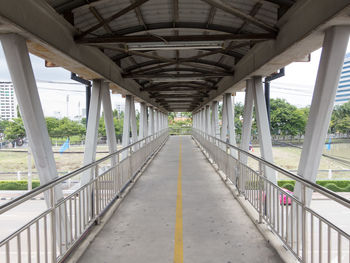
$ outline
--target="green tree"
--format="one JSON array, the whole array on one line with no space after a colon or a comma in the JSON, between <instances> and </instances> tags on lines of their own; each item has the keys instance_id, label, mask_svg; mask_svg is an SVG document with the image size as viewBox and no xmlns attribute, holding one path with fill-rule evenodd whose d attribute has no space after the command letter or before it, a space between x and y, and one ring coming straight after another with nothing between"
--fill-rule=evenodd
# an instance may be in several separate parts
<instances>
[{"instance_id":1,"label":"green tree","mask_svg":"<svg viewBox=\"0 0 350 263\"><path fill-rule=\"evenodd\" d=\"M66 117L60 120L59 119L59 123L58 127L54 128L51 132L54 136L55 137L68 137L77 135L80 136L84 136L86 131L84 125L78 122L74 121L71 120Z\"/></svg>"},{"instance_id":2,"label":"green tree","mask_svg":"<svg viewBox=\"0 0 350 263\"><path fill-rule=\"evenodd\" d=\"M7 120L0 120L0 133L4 133L4 132L6 128L9 124L9 121Z\"/></svg>"},{"instance_id":3,"label":"green tree","mask_svg":"<svg viewBox=\"0 0 350 263\"><path fill-rule=\"evenodd\" d=\"M330 127L330 131L333 133L337 132L350 134L350 124L349 120L350 116L350 101L344 104L335 106L333 110L331 120Z\"/></svg>"},{"instance_id":4,"label":"green tree","mask_svg":"<svg viewBox=\"0 0 350 263\"><path fill-rule=\"evenodd\" d=\"M244 108L243 104L239 103L236 103L234 109L234 120L236 133L237 135L241 135L242 133L242 121Z\"/></svg>"},{"instance_id":5,"label":"green tree","mask_svg":"<svg viewBox=\"0 0 350 263\"><path fill-rule=\"evenodd\" d=\"M304 111L299 109L296 107L290 104L283 99L270 99L270 106L271 110L270 113L271 133L274 135L280 134L283 135L290 135L294 136L298 134L303 134L305 131L306 119Z\"/></svg>"},{"instance_id":6,"label":"green tree","mask_svg":"<svg viewBox=\"0 0 350 263\"><path fill-rule=\"evenodd\" d=\"M24 138L26 135L25 130L23 124L23 122L21 118L15 118L8 122L8 124L5 129L4 133L5 135L5 139L10 140L15 140L19 138Z\"/></svg>"},{"instance_id":7,"label":"green tree","mask_svg":"<svg viewBox=\"0 0 350 263\"><path fill-rule=\"evenodd\" d=\"M60 124L60 123L59 119L52 117L47 117L45 118L48 132L50 137L60 137L59 133L58 135L57 132L58 128Z\"/></svg>"}]
</instances>

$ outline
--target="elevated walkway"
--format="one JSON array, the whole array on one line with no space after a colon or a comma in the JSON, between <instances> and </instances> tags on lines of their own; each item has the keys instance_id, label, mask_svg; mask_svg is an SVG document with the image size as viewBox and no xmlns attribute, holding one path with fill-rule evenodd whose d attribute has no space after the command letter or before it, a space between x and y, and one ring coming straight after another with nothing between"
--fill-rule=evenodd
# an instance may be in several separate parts
<instances>
[{"instance_id":1,"label":"elevated walkway","mask_svg":"<svg viewBox=\"0 0 350 263\"><path fill-rule=\"evenodd\" d=\"M95 262L215 262L282 262L277 253L262 236L203 155L190 136L171 136L165 145L123 201L120 206L91 244L79 261L84 263Z\"/></svg>"}]
</instances>

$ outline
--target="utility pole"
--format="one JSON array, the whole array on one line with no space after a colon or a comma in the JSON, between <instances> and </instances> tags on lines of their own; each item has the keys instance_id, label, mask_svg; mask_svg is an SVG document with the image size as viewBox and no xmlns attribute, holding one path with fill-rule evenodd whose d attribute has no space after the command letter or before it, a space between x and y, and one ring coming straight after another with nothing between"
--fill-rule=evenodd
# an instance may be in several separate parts
<instances>
[{"instance_id":1,"label":"utility pole","mask_svg":"<svg viewBox=\"0 0 350 263\"><path fill-rule=\"evenodd\" d=\"M66 107L67 118L69 118L69 94L67 94L66 99L66 106L67 108Z\"/></svg>"}]
</instances>

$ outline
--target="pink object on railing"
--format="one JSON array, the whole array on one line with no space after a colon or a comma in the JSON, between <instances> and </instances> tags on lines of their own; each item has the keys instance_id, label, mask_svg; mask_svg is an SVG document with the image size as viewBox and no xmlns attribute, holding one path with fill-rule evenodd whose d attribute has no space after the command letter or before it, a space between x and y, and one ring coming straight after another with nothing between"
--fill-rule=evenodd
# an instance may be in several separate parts
<instances>
[{"instance_id":1,"label":"pink object on railing","mask_svg":"<svg viewBox=\"0 0 350 263\"><path fill-rule=\"evenodd\" d=\"M291 197L288 196L288 202L287 199L287 195L283 193L281 193L279 199L280 197L280 203L282 206L282 195L283 197L283 204L286 205L291 205L292 202ZM291 195L293 195L293 192L289 191L288 189L282 188L284 191Z\"/></svg>"}]
</instances>

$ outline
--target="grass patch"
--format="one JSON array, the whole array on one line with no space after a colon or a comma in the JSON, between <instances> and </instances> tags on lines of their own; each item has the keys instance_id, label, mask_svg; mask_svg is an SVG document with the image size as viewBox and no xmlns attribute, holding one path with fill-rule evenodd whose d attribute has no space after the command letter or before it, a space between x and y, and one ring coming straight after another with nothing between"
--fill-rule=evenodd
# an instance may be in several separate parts
<instances>
[{"instance_id":1,"label":"grass patch","mask_svg":"<svg viewBox=\"0 0 350 263\"><path fill-rule=\"evenodd\" d=\"M326 188L332 191L337 192L350 192L350 180L319 180L315 183ZM289 180L284 180L282 181L278 181L278 186L285 188L291 191L294 191L295 181Z\"/></svg>"},{"instance_id":2,"label":"grass patch","mask_svg":"<svg viewBox=\"0 0 350 263\"><path fill-rule=\"evenodd\" d=\"M0 181L0 190L28 190L28 182L25 180L21 180L23 181ZM40 186L40 182L37 180L33 180L32 183L32 187L33 189L39 186Z\"/></svg>"}]
</instances>

